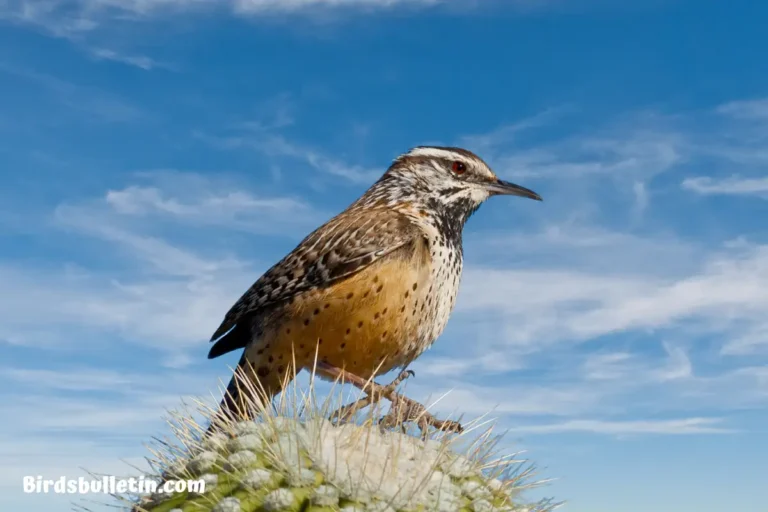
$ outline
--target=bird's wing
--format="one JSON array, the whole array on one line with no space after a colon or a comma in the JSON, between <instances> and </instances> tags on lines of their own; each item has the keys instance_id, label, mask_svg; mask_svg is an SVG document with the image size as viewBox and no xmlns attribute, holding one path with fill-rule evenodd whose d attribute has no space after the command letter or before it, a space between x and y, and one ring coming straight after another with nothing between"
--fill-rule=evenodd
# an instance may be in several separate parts
<instances>
[{"instance_id":1,"label":"bird's wing","mask_svg":"<svg viewBox=\"0 0 768 512\"><path fill-rule=\"evenodd\" d=\"M419 229L403 214L391 209L373 209L356 212L352 215L340 215L309 235L289 254L260 277L227 313L224 320L212 337L211 341L216 340L236 326L241 320L284 302L308 290L327 287L358 272L374 262L413 241L419 236Z\"/></svg>"}]
</instances>

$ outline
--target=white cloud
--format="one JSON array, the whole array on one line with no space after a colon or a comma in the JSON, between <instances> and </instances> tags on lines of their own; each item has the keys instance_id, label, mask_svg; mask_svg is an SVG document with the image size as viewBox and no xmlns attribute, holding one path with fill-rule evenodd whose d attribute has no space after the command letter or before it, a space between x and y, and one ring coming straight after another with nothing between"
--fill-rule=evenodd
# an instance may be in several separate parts
<instances>
[{"instance_id":1,"label":"white cloud","mask_svg":"<svg viewBox=\"0 0 768 512\"><path fill-rule=\"evenodd\" d=\"M697 376L687 354L681 347L665 344L666 358L659 359L646 350L593 354L582 351L568 351L563 354L538 360L536 365L529 365L524 372L513 372L504 377L489 374L481 369L468 373L444 363L445 373L428 375L429 382L422 381L421 365L428 365L428 360L416 366L418 376L408 383L407 394L428 404L440 399L433 409L439 416L462 414L469 418L487 414L504 424L524 429L530 420L550 425L563 423L555 418L578 419L586 417L610 425L618 421L655 422L655 418L716 412L726 418L736 411L764 409L768 403L768 366L755 366L713 372L711 368ZM578 428L571 424L561 431L589 430L582 424ZM682 429L679 433L697 433L693 430ZM532 384L530 376L536 374L535 381L541 385ZM653 343L649 340L642 344L647 347ZM557 427L547 426L554 431L560 431ZM603 424L604 433L610 433Z\"/></svg>"},{"instance_id":2,"label":"white cloud","mask_svg":"<svg viewBox=\"0 0 768 512\"><path fill-rule=\"evenodd\" d=\"M212 332L229 306L260 275L252 262L245 262L229 254L208 250L209 255L201 255L199 249L180 247L159 236L146 233L158 224L158 219L166 218L177 233L183 230L184 223L199 234L204 226L226 226L231 229L267 226L269 230L287 236L317 213L312 208L293 200L280 198L257 198L241 190L220 195L209 181L200 182L214 190L204 197L191 187L184 187L183 175L175 180L177 196L170 196L161 188L133 186L109 192L102 200L58 207L55 212L55 224L81 236L92 237L111 245L114 253L104 259L113 261L112 271L69 270L62 264L37 269L23 264L0 264L0 274L6 287L24 292L12 296L2 295L2 337L14 343L23 344L61 342L68 346L109 333L117 333L127 340L174 353L174 364L184 363L184 357L176 351L181 347L190 347Z\"/></svg>"},{"instance_id":3,"label":"white cloud","mask_svg":"<svg viewBox=\"0 0 768 512\"><path fill-rule=\"evenodd\" d=\"M187 351L201 344L212 333L229 307L266 268L263 263L241 260L219 237L230 237L233 230L287 237L298 237L317 225L325 214L297 199L278 196L257 196L223 179L216 181L194 173L166 172L142 173L139 178L151 185L133 185L108 191L101 199L59 206L54 210L53 227L65 229L70 235L102 242L109 252L101 253L110 268L97 271L68 267L66 262L39 268L22 263L0 263L0 275L5 286L24 293L2 296L0 339L19 345L59 346L71 350L97 342L105 336L117 336L124 341L150 347L164 354L166 365L172 367L183 366L191 362ZM194 238L183 245L169 240L168 232L183 240L185 233L194 233Z\"/></svg>"},{"instance_id":4,"label":"white cloud","mask_svg":"<svg viewBox=\"0 0 768 512\"><path fill-rule=\"evenodd\" d=\"M708 177L698 177L686 178L681 184L683 189L698 193L704 195L754 195L768 199L768 178L764 177L754 178L743 178L736 176L732 176L728 178L719 179Z\"/></svg>"},{"instance_id":5,"label":"white cloud","mask_svg":"<svg viewBox=\"0 0 768 512\"><path fill-rule=\"evenodd\" d=\"M650 200L648 191L645 183L641 181L636 181L633 184L633 189L635 196L635 212L638 214L642 214L647 208Z\"/></svg>"},{"instance_id":6,"label":"white cloud","mask_svg":"<svg viewBox=\"0 0 768 512\"><path fill-rule=\"evenodd\" d=\"M118 214L136 216L168 215L173 217L177 220L202 225L224 225L231 229L245 228L251 231L270 232L311 225L322 214L305 202L291 197L257 197L245 191L239 190L216 193L197 191L190 197L172 197L159 188L133 185L119 190L109 190L104 199L105 203Z\"/></svg>"},{"instance_id":7,"label":"white cloud","mask_svg":"<svg viewBox=\"0 0 768 512\"><path fill-rule=\"evenodd\" d=\"M653 434L676 435L707 434L727 434L736 433L737 430L722 426L723 418L689 418L666 420L638 420L616 421L592 420L571 420L559 423L511 427L508 431L512 433L547 434L555 434L569 432L579 432L614 435Z\"/></svg>"},{"instance_id":8,"label":"white cloud","mask_svg":"<svg viewBox=\"0 0 768 512\"><path fill-rule=\"evenodd\" d=\"M717 108L718 113L740 119L757 120L768 120L768 98L760 98L760 99L736 101L725 103Z\"/></svg>"},{"instance_id":9,"label":"white cloud","mask_svg":"<svg viewBox=\"0 0 768 512\"><path fill-rule=\"evenodd\" d=\"M584 377L588 380L599 381L616 381L621 380L630 382L632 386L641 386L649 384L659 384L674 380L693 378L693 370L691 362L686 352L682 348L663 343L667 358L661 361L657 358L643 358L639 355L628 352L620 352L600 353L587 356L583 366Z\"/></svg>"},{"instance_id":10,"label":"white cloud","mask_svg":"<svg viewBox=\"0 0 768 512\"><path fill-rule=\"evenodd\" d=\"M115 226L101 218L94 216L92 210L82 210L77 207L58 207L55 213L55 219L60 225L73 228L85 234L97 237L107 241L121 245L140 259L149 263L157 270L168 275L183 276L200 276L221 271L243 269L244 263L231 258L216 260L202 258L194 253L175 246L159 238L133 233Z\"/></svg>"},{"instance_id":11,"label":"white cloud","mask_svg":"<svg viewBox=\"0 0 768 512\"><path fill-rule=\"evenodd\" d=\"M147 56L141 55L133 55L120 53L114 50L103 48L95 48L91 50L91 54L95 59L100 60L117 62L142 69L148 71L159 68L164 69L171 69L169 65L161 63Z\"/></svg>"},{"instance_id":12,"label":"white cloud","mask_svg":"<svg viewBox=\"0 0 768 512\"><path fill-rule=\"evenodd\" d=\"M696 271L709 255L704 247L695 241L681 238L664 229L655 230L652 234L633 234L630 230L622 231L609 229L577 219L560 221L543 221L534 229L518 229L513 233L497 231L487 231L480 233L469 232L466 236L467 244L473 252L478 252L484 261L491 261L499 266L508 266L512 254L521 269L546 267L598 274L605 276L636 276L675 277Z\"/></svg>"},{"instance_id":13,"label":"white cloud","mask_svg":"<svg viewBox=\"0 0 768 512\"><path fill-rule=\"evenodd\" d=\"M126 389L129 384L135 384L136 380L125 373L112 370L100 370L89 368L74 368L70 371L64 372L37 368L33 369L25 368L6 367L0 369L0 376L26 386L41 387L51 387L62 390L71 391L105 390L114 389Z\"/></svg>"},{"instance_id":14,"label":"white cloud","mask_svg":"<svg viewBox=\"0 0 768 512\"><path fill-rule=\"evenodd\" d=\"M494 417L502 416L513 417L561 417L576 416L590 412L605 412L612 407L603 403L609 398L609 393L587 393L583 386L575 386L561 383L545 385L506 384L487 386L476 385L466 381L453 381L452 387L445 386L443 382L431 380L427 387L417 376L412 383L408 383L408 394L426 404L434 404L433 409L442 415L456 413L465 415L470 418L488 414Z\"/></svg>"},{"instance_id":15,"label":"white cloud","mask_svg":"<svg viewBox=\"0 0 768 512\"><path fill-rule=\"evenodd\" d=\"M768 323L746 329L743 333L732 336L722 345L721 353L725 355L764 355L768 354Z\"/></svg>"},{"instance_id":16,"label":"white cloud","mask_svg":"<svg viewBox=\"0 0 768 512\"><path fill-rule=\"evenodd\" d=\"M60 346L70 350L89 346L105 336L117 336L124 341L154 348L165 355L167 366L183 366L191 361L185 351L197 346L212 333L229 307L266 268L263 263L241 260L227 244L220 244L220 237L230 237L233 230L287 237L298 237L321 222L322 213L298 199L275 196L255 196L243 188L190 173L144 173L140 178L152 185L133 185L107 192L102 199L58 206L53 213L54 227L65 229L70 235L102 242L107 250L101 253L108 270L73 269L64 262L41 268L22 263L0 263L0 275L6 287L24 292L2 296L0 339L19 345ZM182 240L187 232L195 235L183 245L169 241L168 232Z\"/></svg>"},{"instance_id":17,"label":"white cloud","mask_svg":"<svg viewBox=\"0 0 768 512\"><path fill-rule=\"evenodd\" d=\"M379 9L387 9L405 6L433 6L441 4L451 3L450 0L234 0L234 11L249 14L258 14L274 12L294 12L314 8L331 8L336 9L341 8L364 9L368 8Z\"/></svg>"},{"instance_id":18,"label":"white cloud","mask_svg":"<svg viewBox=\"0 0 768 512\"><path fill-rule=\"evenodd\" d=\"M116 94L93 87L78 84L58 78L54 76L34 70L9 64L5 62L0 62L0 74L5 73L25 81L33 86L43 88L56 100L56 107L62 106L69 110L77 113L77 119L91 121L111 123L128 123L138 121L146 121L152 117L146 112L126 99ZM53 111L46 114L51 117L55 115Z\"/></svg>"},{"instance_id":19,"label":"white cloud","mask_svg":"<svg viewBox=\"0 0 768 512\"><path fill-rule=\"evenodd\" d=\"M226 149L246 149L256 151L272 157L286 157L304 162L314 169L332 176L338 177L352 183L363 184L371 184L383 174L386 169L369 169L353 164L349 164L338 158L329 155L321 151L300 145L271 130L265 130L259 125L255 126L251 125L247 132L232 136L215 136L204 134L198 134L198 137L215 146Z\"/></svg>"},{"instance_id":20,"label":"white cloud","mask_svg":"<svg viewBox=\"0 0 768 512\"><path fill-rule=\"evenodd\" d=\"M1 0L0 5L0 18L41 27L55 35L74 39L101 28L108 23L133 23L172 14L223 12L240 17L261 17L278 14L303 15L313 13L328 13L342 10L361 12L387 10L406 7L419 8L463 3L456 0L51 0L44 2L29 0Z\"/></svg>"},{"instance_id":21,"label":"white cloud","mask_svg":"<svg viewBox=\"0 0 768 512\"><path fill-rule=\"evenodd\" d=\"M530 148L516 148L513 152L506 150L490 159L499 175L510 177L530 177L558 179L581 178L591 175L605 175L614 180L627 180L631 183L646 179L670 169L684 160L683 141L679 133L660 125L647 128L640 126L629 128L613 126L589 135L578 135L551 143L540 144Z\"/></svg>"},{"instance_id":22,"label":"white cloud","mask_svg":"<svg viewBox=\"0 0 768 512\"><path fill-rule=\"evenodd\" d=\"M634 357L633 354L626 352L614 352L605 354L597 354L588 358L584 364L585 377L589 380L615 380L624 377L628 371L628 367Z\"/></svg>"},{"instance_id":23,"label":"white cloud","mask_svg":"<svg viewBox=\"0 0 768 512\"><path fill-rule=\"evenodd\" d=\"M32 511L55 510L72 510L73 503L88 504L87 510L112 510L115 502L109 495L91 495L78 497L66 494L27 494L22 492L20 484L24 476L39 475L47 479L89 477L91 473L100 475L137 476L136 467L148 469L141 450L135 448L143 439L138 439L132 444L117 445L114 441L95 439L92 432L89 437L78 439L65 439L55 434L48 436L4 436L0 446L0 451L3 455L0 465L0 506L7 510L27 510Z\"/></svg>"},{"instance_id":24,"label":"white cloud","mask_svg":"<svg viewBox=\"0 0 768 512\"><path fill-rule=\"evenodd\" d=\"M0 461L0 499L7 508L14 499L23 510L44 510L47 502L34 495L22 494L18 483L24 475L40 475L49 479L87 477L90 473L123 476L138 475L136 468L149 468L143 457L152 455L141 445L151 440L149 436L164 436L169 433L164 421L170 411L183 409L183 399L191 394L205 394L214 379L200 378L200 372L159 371L152 361L147 361L139 367L122 371L90 367L80 363L67 365L60 357L35 361L42 365L56 364L59 369L40 367L29 368L17 364L0 368L0 384L5 393L0 393L0 414L9 419L0 426L0 453L4 453ZM50 496L49 510L65 509L76 497L69 495ZM114 503L108 495L92 496L85 498L103 503ZM191 403L190 412L196 411Z\"/></svg>"},{"instance_id":25,"label":"white cloud","mask_svg":"<svg viewBox=\"0 0 768 512\"><path fill-rule=\"evenodd\" d=\"M257 196L239 186L220 183L197 174L174 171L154 171L139 174L144 181L153 181L153 185L130 185L124 188L110 190L100 199L73 204L61 204L54 210L53 221L58 226L119 245L158 270L170 275L199 276L221 271L240 271L247 264L230 255L212 258L200 256L195 250L180 248L162 237L152 235L153 228L166 224L172 227L173 232L180 234L193 227L199 237L204 232L209 243L202 245L215 247L222 228L228 231L243 231L248 233L299 238L329 215L296 198L281 196Z\"/></svg>"},{"instance_id":26,"label":"white cloud","mask_svg":"<svg viewBox=\"0 0 768 512\"><path fill-rule=\"evenodd\" d=\"M606 275L602 273L552 269L509 270L468 268L458 305L459 311L497 311L502 315L508 342L536 346L553 342L586 340L612 333L679 326L684 321L695 319L699 328L719 332L724 321L738 328L744 323L761 324L765 321L761 312L768 306L768 247L757 245L741 250L728 251L714 255L701 267L691 273L674 278L649 275Z\"/></svg>"},{"instance_id":27,"label":"white cloud","mask_svg":"<svg viewBox=\"0 0 768 512\"><path fill-rule=\"evenodd\" d=\"M681 347L672 346L668 344L663 344L669 360L662 366L656 365L646 373L650 379L654 379L659 382L664 383L673 380L693 378L693 366L685 350Z\"/></svg>"},{"instance_id":28,"label":"white cloud","mask_svg":"<svg viewBox=\"0 0 768 512\"><path fill-rule=\"evenodd\" d=\"M23 423L15 425L35 432L58 431L71 431L84 432L91 431L102 432L109 431L111 435L117 435L135 432L137 428L148 429L153 426L157 427L163 412L162 398L164 401L171 397L158 397L157 403L140 404L123 401L120 407L109 407L109 400L85 402L59 398L25 396L23 401L6 404L3 408L7 416L24 419ZM39 411L38 415L33 413Z\"/></svg>"},{"instance_id":29,"label":"white cloud","mask_svg":"<svg viewBox=\"0 0 768 512\"><path fill-rule=\"evenodd\" d=\"M459 145L463 147L468 147L479 154L483 154L487 151L493 151L499 147L515 141L520 136L537 129L549 126L571 110L567 107L560 107L545 110L522 120L501 126L489 132L480 134L462 136L459 140Z\"/></svg>"},{"instance_id":30,"label":"white cloud","mask_svg":"<svg viewBox=\"0 0 768 512\"><path fill-rule=\"evenodd\" d=\"M268 155L290 157L304 161L317 170L356 183L370 184L383 174L384 170L367 169L357 165L352 165L319 151L296 144L279 135L272 135L259 143L259 149Z\"/></svg>"},{"instance_id":31,"label":"white cloud","mask_svg":"<svg viewBox=\"0 0 768 512\"><path fill-rule=\"evenodd\" d=\"M173 353L178 350L199 346L216 327L228 308L244 290L250 280L255 280L257 273L216 274L209 279L195 278L186 279L128 278L118 282L113 276L93 274L68 275L55 268L49 271L16 267L0 266L0 275L8 289L24 291L13 295L4 294L0 300L1 312L0 338L16 344L64 349L85 350L93 344L102 344L105 336L118 337L130 342Z\"/></svg>"},{"instance_id":32,"label":"white cloud","mask_svg":"<svg viewBox=\"0 0 768 512\"><path fill-rule=\"evenodd\" d=\"M14 422L4 424L0 429L4 438L13 437L45 441L47 435L56 433L64 443L79 439L85 434L92 440L111 445L123 439L139 438L158 433L166 428L164 418L176 411L186 410L198 418L198 408L190 398L198 395L204 402L213 403L206 395L216 390L216 381L212 379L200 379L200 372L169 370L159 372L156 363L151 361L138 368L121 371L100 369L82 364L57 365L58 369L39 367L0 367L0 378L6 387L24 386L25 392L22 396L14 393L3 396L1 410L5 417L17 418Z\"/></svg>"},{"instance_id":33,"label":"white cloud","mask_svg":"<svg viewBox=\"0 0 768 512\"><path fill-rule=\"evenodd\" d=\"M436 356L416 360L410 368L427 377L443 377L447 375L458 377L478 371L488 373L502 374L523 368L522 361L516 359L506 351L494 347L493 343L485 343L474 347L474 352L467 351L462 358Z\"/></svg>"}]
</instances>

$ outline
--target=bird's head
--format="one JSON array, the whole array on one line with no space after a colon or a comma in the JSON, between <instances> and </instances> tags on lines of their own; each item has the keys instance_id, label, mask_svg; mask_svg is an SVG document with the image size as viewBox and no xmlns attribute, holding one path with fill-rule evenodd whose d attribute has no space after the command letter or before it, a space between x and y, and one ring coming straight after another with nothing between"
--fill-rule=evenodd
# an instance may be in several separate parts
<instances>
[{"instance_id":1,"label":"bird's head","mask_svg":"<svg viewBox=\"0 0 768 512\"><path fill-rule=\"evenodd\" d=\"M377 185L383 188L391 202L403 201L420 203L434 210L439 210L465 220L489 197L497 195L508 195L524 197L540 201L541 197L533 191L518 185L499 179L486 163L479 157L470 151L453 147L421 146L412 149L395 160Z\"/></svg>"}]
</instances>

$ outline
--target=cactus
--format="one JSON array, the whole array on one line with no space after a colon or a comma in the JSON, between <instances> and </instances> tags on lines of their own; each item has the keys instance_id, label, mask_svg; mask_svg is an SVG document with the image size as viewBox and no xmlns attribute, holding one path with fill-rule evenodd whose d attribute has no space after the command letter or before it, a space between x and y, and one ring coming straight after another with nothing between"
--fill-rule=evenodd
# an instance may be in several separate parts
<instances>
[{"instance_id":1,"label":"cactus","mask_svg":"<svg viewBox=\"0 0 768 512\"><path fill-rule=\"evenodd\" d=\"M268 511L303 512L455 512L547 512L560 505L547 500L527 505L521 501L521 491L538 483L527 483L534 469L513 457L496 458L493 452L498 441L488 428L471 442L470 435L485 426L478 421L459 435L432 432L427 436L417 436L403 429L382 428L373 418L376 410L373 406L367 416L340 425L327 419L331 398L318 405L313 391L300 397L285 390L277 407L263 407L258 403L249 404L253 411L250 419L227 419L214 434L203 435L204 428L189 415L177 415L172 425L176 439L174 443L163 442L151 463L162 480L203 480L205 489L120 498L135 512L241 512ZM212 409L204 405L204 417L211 417Z\"/></svg>"}]
</instances>

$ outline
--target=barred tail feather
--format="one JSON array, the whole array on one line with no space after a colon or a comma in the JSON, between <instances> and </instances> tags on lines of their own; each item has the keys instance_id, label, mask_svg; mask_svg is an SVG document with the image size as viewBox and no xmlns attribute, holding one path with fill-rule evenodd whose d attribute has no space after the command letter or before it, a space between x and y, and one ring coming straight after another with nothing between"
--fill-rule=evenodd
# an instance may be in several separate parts
<instances>
[{"instance_id":1,"label":"barred tail feather","mask_svg":"<svg viewBox=\"0 0 768 512\"><path fill-rule=\"evenodd\" d=\"M233 420L237 421L251 419L257 414L259 410L264 410L275 396L293 379L294 374L290 372L281 375L274 371L266 373L260 372L258 363L250 362L244 353L240 360L221 400L218 411L214 416L208 429L209 433L221 426L231 424Z\"/></svg>"}]
</instances>

